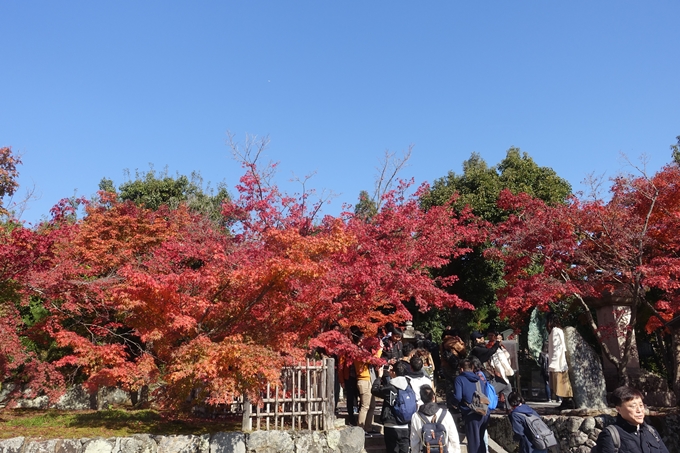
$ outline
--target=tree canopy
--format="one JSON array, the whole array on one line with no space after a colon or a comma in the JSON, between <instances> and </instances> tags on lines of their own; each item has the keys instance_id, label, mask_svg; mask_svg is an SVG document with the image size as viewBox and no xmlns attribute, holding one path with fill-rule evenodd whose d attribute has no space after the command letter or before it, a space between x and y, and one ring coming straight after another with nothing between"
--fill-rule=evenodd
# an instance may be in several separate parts
<instances>
[{"instance_id":1,"label":"tree canopy","mask_svg":"<svg viewBox=\"0 0 680 453\"><path fill-rule=\"evenodd\" d=\"M444 290L456 277L433 278L429 270L445 264L450 256L464 255L481 235L467 212L455 213L449 204L422 210L418 201L425 187L406 198L404 187L384 195L381 209L370 218L350 213L313 222L316 208L305 203L305 199L286 196L267 181L254 162L245 162L245 172L236 187L238 198L223 200L220 226L181 202L176 205L140 202L144 194L124 200L114 192L101 191L95 200L83 201L85 214L80 220L70 215L74 206L65 199L53 212L53 218L33 230L19 226L7 234L5 244L0 244L7 267L23 265L14 255L25 253L26 264L6 276L17 297L2 301L3 327L14 334L3 339L0 366L6 380L20 382L53 396L68 382L80 382L90 389L115 385L131 391L156 383L163 383L158 396L168 406L180 407L192 391L199 391L200 401L226 402L236 394L247 394L256 402L264 384L277 381L282 364L303 358L313 344L331 350L339 344L325 333L331 323L360 326L368 335L388 321L400 322L411 318L403 302L412 300L421 310L446 307L472 308L467 302ZM38 349L55 351L41 357L27 349L25 339L31 336ZM21 315L33 310L41 319L28 322ZM154 189L158 180L155 176L145 188ZM163 180L161 186L177 187L176 182ZM29 364L44 367L27 374Z\"/></svg>"},{"instance_id":2,"label":"tree canopy","mask_svg":"<svg viewBox=\"0 0 680 453\"><path fill-rule=\"evenodd\" d=\"M422 205L426 208L446 203L455 195L453 205L457 210L469 208L477 218L491 225L505 220L510 213L497 203L503 190L509 190L512 194L525 193L542 200L552 206L564 203L571 192L571 186L567 181L559 177L552 168L538 166L530 156L513 147L508 150L505 158L495 166L491 167L476 153L472 153L469 159L463 162L463 173L459 175L451 171L446 177L436 180L430 192L424 194L421 200ZM454 316L456 327L466 330L473 329L481 330L490 326L496 327L503 322L497 319L496 292L504 285L502 265L498 261L484 257L483 253L489 243L481 243L471 246L472 252L462 257L452 258L448 264L436 272L440 275L457 275L460 279L448 289L473 304L478 310ZM428 315L421 317L421 322L426 322Z\"/></svg>"},{"instance_id":3,"label":"tree canopy","mask_svg":"<svg viewBox=\"0 0 680 453\"><path fill-rule=\"evenodd\" d=\"M507 190L501 194L501 206L512 213L505 222L499 223L492 234L494 248L487 250L487 256L504 261L504 279L508 285L501 290L498 303L502 316L508 316L515 325L520 325L534 306L547 311L551 303L570 303L575 301L582 306L592 328L609 360L616 365L622 382L628 382L627 366L634 329L641 322L646 322L648 330L658 329L680 311L680 286L676 283L679 272L677 234L680 230L680 194L678 188L680 170L677 165L668 165L653 176L621 176L614 179L609 200L600 199L580 200L573 197L568 204L551 205L525 194L514 195ZM598 325L591 312L592 303L604 298L622 299L621 305L631 305L630 328L626 332L625 344L622 354L618 356L609 350L602 340L607 330ZM638 315L643 308L654 315L645 319Z\"/></svg>"}]
</instances>

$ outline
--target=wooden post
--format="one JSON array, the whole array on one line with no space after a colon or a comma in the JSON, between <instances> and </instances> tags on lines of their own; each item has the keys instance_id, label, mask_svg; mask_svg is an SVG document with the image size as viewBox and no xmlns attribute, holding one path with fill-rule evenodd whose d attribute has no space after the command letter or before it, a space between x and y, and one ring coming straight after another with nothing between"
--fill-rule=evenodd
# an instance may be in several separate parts
<instances>
[{"instance_id":1,"label":"wooden post","mask_svg":"<svg viewBox=\"0 0 680 453\"><path fill-rule=\"evenodd\" d=\"M251 420L252 407L250 401L244 395L242 426L242 430L248 432L252 431L252 418Z\"/></svg>"},{"instance_id":2,"label":"wooden post","mask_svg":"<svg viewBox=\"0 0 680 453\"><path fill-rule=\"evenodd\" d=\"M335 360L332 358L327 358L324 360L325 384L325 390L322 395L323 401L323 418L324 430L328 431L334 428L335 424L335 397L334 393L335 383Z\"/></svg>"}]
</instances>

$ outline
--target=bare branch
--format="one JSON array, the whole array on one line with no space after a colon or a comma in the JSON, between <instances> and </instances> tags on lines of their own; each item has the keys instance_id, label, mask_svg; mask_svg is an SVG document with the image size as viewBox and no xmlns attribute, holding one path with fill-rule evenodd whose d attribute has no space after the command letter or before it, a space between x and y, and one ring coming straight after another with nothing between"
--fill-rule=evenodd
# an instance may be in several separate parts
<instances>
[{"instance_id":1,"label":"bare branch","mask_svg":"<svg viewBox=\"0 0 680 453\"><path fill-rule=\"evenodd\" d=\"M376 180L373 201L378 209L380 209L383 197L393 186L399 173L410 159L414 145L410 144L408 149L401 158L397 158L395 153L391 153L386 149L381 166L376 168L378 172Z\"/></svg>"}]
</instances>

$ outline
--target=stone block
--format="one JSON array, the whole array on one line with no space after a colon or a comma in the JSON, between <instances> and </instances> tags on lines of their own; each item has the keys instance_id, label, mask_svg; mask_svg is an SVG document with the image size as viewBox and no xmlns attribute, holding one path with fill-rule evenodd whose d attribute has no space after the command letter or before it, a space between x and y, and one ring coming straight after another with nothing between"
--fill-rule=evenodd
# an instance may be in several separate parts
<instances>
[{"instance_id":1,"label":"stone block","mask_svg":"<svg viewBox=\"0 0 680 453\"><path fill-rule=\"evenodd\" d=\"M588 439L588 437L585 433L578 431L569 435L569 441L568 439L569 447L578 447L585 444Z\"/></svg>"},{"instance_id":2,"label":"stone block","mask_svg":"<svg viewBox=\"0 0 680 453\"><path fill-rule=\"evenodd\" d=\"M590 434L596 427L596 422L594 417L586 417L583 421L582 426L581 424L580 430L586 433L586 434Z\"/></svg>"},{"instance_id":3,"label":"stone block","mask_svg":"<svg viewBox=\"0 0 680 453\"><path fill-rule=\"evenodd\" d=\"M299 431L294 439L295 447L295 451L298 453L324 453L328 448L328 444L324 435L317 431Z\"/></svg>"},{"instance_id":4,"label":"stone block","mask_svg":"<svg viewBox=\"0 0 680 453\"><path fill-rule=\"evenodd\" d=\"M572 433L578 432L580 428L583 420L577 417L568 417L566 421L566 428L567 432Z\"/></svg>"},{"instance_id":5,"label":"stone block","mask_svg":"<svg viewBox=\"0 0 680 453\"><path fill-rule=\"evenodd\" d=\"M51 440L41 441L31 441L26 444L25 449L23 453L54 453L57 442L56 438Z\"/></svg>"},{"instance_id":6,"label":"stone block","mask_svg":"<svg viewBox=\"0 0 680 453\"><path fill-rule=\"evenodd\" d=\"M44 395L35 398L29 399L24 398L16 400L16 408L39 409L47 409L49 405L49 398Z\"/></svg>"},{"instance_id":7,"label":"stone block","mask_svg":"<svg viewBox=\"0 0 680 453\"><path fill-rule=\"evenodd\" d=\"M210 453L246 453L246 434L239 432L221 432L213 435L210 440Z\"/></svg>"},{"instance_id":8,"label":"stone block","mask_svg":"<svg viewBox=\"0 0 680 453\"><path fill-rule=\"evenodd\" d=\"M255 453L294 453L295 449L295 445L292 438L288 432L275 430L277 431L254 431L249 436L247 444L247 451Z\"/></svg>"},{"instance_id":9,"label":"stone block","mask_svg":"<svg viewBox=\"0 0 680 453\"><path fill-rule=\"evenodd\" d=\"M60 439L55 446L55 453L83 453L83 445L80 440L72 439Z\"/></svg>"},{"instance_id":10,"label":"stone block","mask_svg":"<svg viewBox=\"0 0 680 453\"><path fill-rule=\"evenodd\" d=\"M117 438L113 453L157 453L158 449L158 445L154 439L150 435L144 434L139 434L131 437Z\"/></svg>"},{"instance_id":11,"label":"stone block","mask_svg":"<svg viewBox=\"0 0 680 453\"><path fill-rule=\"evenodd\" d=\"M61 396L54 406L56 409L63 410L81 410L96 409L96 406L92 407L92 398L89 392L87 392L81 385L77 385L68 388L65 394Z\"/></svg>"},{"instance_id":12,"label":"stone block","mask_svg":"<svg viewBox=\"0 0 680 453\"><path fill-rule=\"evenodd\" d=\"M20 453L25 441L25 437L15 437L10 439L0 440L0 453Z\"/></svg>"},{"instance_id":13,"label":"stone block","mask_svg":"<svg viewBox=\"0 0 680 453\"><path fill-rule=\"evenodd\" d=\"M93 439L85 439L83 442L83 453L114 453L114 449L116 444L116 439L114 438L110 439L97 438Z\"/></svg>"},{"instance_id":14,"label":"stone block","mask_svg":"<svg viewBox=\"0 0 680 453\"><path fill-rule=\"evenodd\" d=\"M172 436L164 436L159 439L158 446L158 453L209 453L210 449L210 436L208 435L197 436L187 435L174 435Z\"/></svg>"},{"instance_id":15,"label":"stone block","mask_svg":"<svg viewBox=\"0 0 680 453\"><path fill-rule=\"evenodd\" d=\"M364 449L365 438L363 429L359 427L348 427L340 431L339 453L361 453Z\"/></svg>"},{"instance_id":16,"label":"stone block","mask_svg":"<svg viewBox=\"0 0 680 453\"><path fill-rule=\"evenodd\" d=\"M326 433L326 439L329 449L334 452L339 451L339 446L340 440L341 430L332 430L327 432Z\"/></svg>"}]
</instances>

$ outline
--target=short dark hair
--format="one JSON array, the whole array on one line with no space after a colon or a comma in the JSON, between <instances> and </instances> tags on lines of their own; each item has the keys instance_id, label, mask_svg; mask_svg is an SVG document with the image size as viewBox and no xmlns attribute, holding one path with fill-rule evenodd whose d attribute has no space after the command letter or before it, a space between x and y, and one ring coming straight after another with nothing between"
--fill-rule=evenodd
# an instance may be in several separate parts
<instances>
[{"instance_id":1,"label":"short dark hair","mask_svg":"<svg viewBox=\"0 0 680 453\"><path fill-rule=\"evenodd\" d=\"M465 371L473 371L473 365L471 360L469 359L465 359L460 362L460 365L464 372Z\"/></svg>"},{"instance_id":2,"label":"short dark hair","mask_svg":"<svg viewBox=\"0 0 680 453\"><path fill-rule=\"evenodd\" d=\"M420 396L423 403L424 404L426 404L431 403L435 401L435 393L431 386L427 384L425 384L420 387Z\"/></svg>"},{"instance_id":3,"label":"short dark hair","mask_svg":"<svg viewBox=\"0 0 680 453\"><path fill-rule=\"evenodd\" d=\"M521 395L517 392L512 391L508 396L507 399L508 404L513 407L519 406L519 405L524 403L525 402Z\"/></svg>"},{"instance_id":4,"label":"short dark hair","mask_svg":"<svg viewBox=\"0 0 680 453\"><path fill-rule=\"evenodd\" d=\"M630 401L637 398L643 399L642 393L638 390L634 388L627 386L623 386L616 388L612 394L610 399L614 406L619 406L623 403Z\"/></svg>"},{"instance_id":5,"label":"short dark hair","mask_svg":"<svg viewBox=\"0 0 680 453\"><path fill-rule=\"evenodd\" d=\"M404 343L402 347L402 351L405 357L406 356L408 355L415 349L413 344L411 343Z\"/></svg>"},{"instance_id":6,"label":"short dark hair","mask_svg":"<svg viewBox=\"0 0 680 453\"><path fill-rule=\"evenodd\" d=\"M402 360L398 360L393 366L394 373L398 376L404 376L407 374L408 370L406 362Z\"/></svg>"},{"instance_id":7,"label":"short dark hair","mask_svg":"<svg viewBox=\"0 0 680 453\"><path fill-rule=\"evenodd\" d=\"M392 337L398 336L401 338L403 338L403 332L400 328L396 327L394 327L392 331Z\"/></svg>"},{"instance_id":8,"label":"short dark hair","mask_svg":"<svg viewBox=\"0 0 680 453\"><path fill-rule=\"evenodd\" d=\"M423 361L421 357L417 356L413 356L410 360L410 362L411 368L413 372L418 372L422 369L423 365Z\"/></svg>"}]
</instances>

